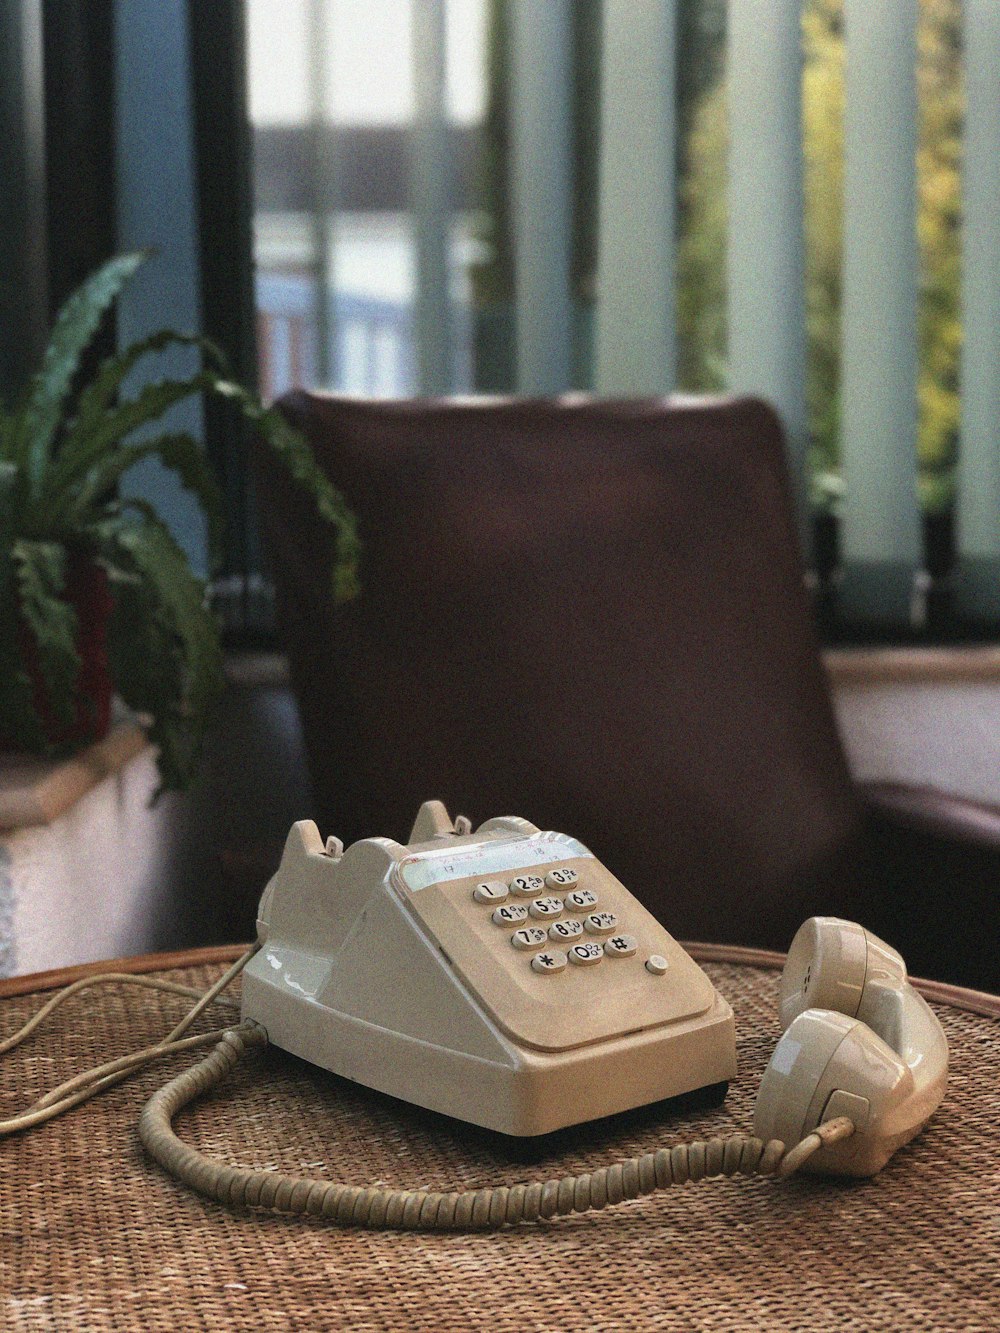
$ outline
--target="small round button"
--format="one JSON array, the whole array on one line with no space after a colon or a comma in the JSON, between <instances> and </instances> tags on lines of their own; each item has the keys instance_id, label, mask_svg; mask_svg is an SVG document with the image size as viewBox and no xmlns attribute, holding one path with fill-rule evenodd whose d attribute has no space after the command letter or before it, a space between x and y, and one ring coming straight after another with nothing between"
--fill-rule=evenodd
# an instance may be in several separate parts
<instances>
[{"instance_id":1,"label":"small round button","mask_svg":"<svg viewBox=\"0 0 1000 1333\"><path fill-rule=\"evenodd\" d=\"M502 903L508 898L508 889L506 884L501 881L490 881L477 884L473 891L474 900L481 903Z\"/></svg>"},{"instance_id":2,"label":"small round button","mask_svg":"<svg viewBox=\"0 0 1000 1333\"><path fill-rule=\"evenodd\" d=\"M529 911L531 916L535 918L550 918L561 914L563 910L563 901L557 897L544 897L536 900L530 904Z\"/></svg>"},{"instance_id":3,"label":"small round button","mask_svg":"<svg viewBox=\"0 0 1000 1333\"><path fill-rule=\"evenodd\" d=\"M516 924L527 919L528 913L527 907L521 904L508 904L498 907L492 914L492 921L501 926Z\"/></svg>"},{"instance_id":4,"label":"small round button","mask_svg":"<svg viewBox=\"0 0 1000 1333\"><path fill-rule=\"evenodd\" d=\"M534 897L540 894L545 886L542 878L532 875L515 877L510 883L508 888L512 894L523 896Z\"/></svg>"},{"instance_id":5,"label":"small round button","mask_svg":"<svg viewBox=\"0 0 1000 1333\"><path fill-rule=\"evenodd\" d=\"M609 957L617 957L621 958L634 956L637 950L637 941L633 936L619 934L613 936L605 941L604 950Z\"/></svg>"},{"instance_id":6,"label":"small round button","mask_svg":"<svg viewBox=\"0 0 1000 1333\"><path fill-rule=\"evenodd\" d=\"M545 883L548 888L558 890L572 889L578 883L579 875L575 870L568 868L558 868L549 872L545 877Z\"/></svg>"},{"instance_id":7,"label":"small round button","mask_svg":"<svg viewBox=\"0 0 1000 1333\"><path fill-rule=\"evenodd\" d=\"M579 966L589 966L597 964L604 956L604 951L601 944L588 942L572 946L568 952L569 962Z\"/></svg>"},{"instance_id":8,"label":"small round button","mask_svg":"<svg viewBox=\"0 0 1000 1333\"><path fill-rule=\"evenodd\" d=\"M525 927L514 932L511 936L511 943L516 949L523 950L538 949L544 945L547 937L545 930L537 927Z\"/></svg>"},{"instance_id":9,"label":"small round button","mask_svg":"<svg viewBox=\"0 0 1000 1333\"><path fill-rule=\"evenodd\" d=\"M590 889L577 889L567 895L565 899L565 905L569 910L578 911L588 910L596 906L598 902L597 896Z\"/></svg>"},{"instance_id":10,"label":"small round button","mask_svg":"<svg viewBox=\"0 0 1000 1333\"><path fill-rule=\"evenodd\" d=\"M654 953L645 963L646 970L655 975L662 975L666 973L669 965L667 959L660 955Z\"/></svg>"},{"instance_id":11,"label":"small round button","mask_svg":"<svg viewBox=\"0 0 1000 1333\"><path fill-rule=\"evenodd\" d=\"M548 929L549 938L555 941L570 941L579 938L583 933L583 923L577 919L572 918L554 923Z\"/></svg>"},{"instance_id":12,"label":"small round button","mask_svg":"<svg viewBox=\"0 0 1000 1333\"><path fill-rule=\"evenodd\" d=\"M538 954L532 959L531 966L534 971L543 974L553 974L563 971L567 964L567 954L559 950L551 950Z\"/></svg>"},{"instance_id":13,"label":"small round button","mask_svg":"<svg viewBox=\"0 0 1000 1333\"><path fill-rule=\"evenodd\" d=\"M584 921L585 928L589 933L597 935L610 935L618 928L618 917L611 912L601 912L588 915Z\"/></svg>"}]
</instances>

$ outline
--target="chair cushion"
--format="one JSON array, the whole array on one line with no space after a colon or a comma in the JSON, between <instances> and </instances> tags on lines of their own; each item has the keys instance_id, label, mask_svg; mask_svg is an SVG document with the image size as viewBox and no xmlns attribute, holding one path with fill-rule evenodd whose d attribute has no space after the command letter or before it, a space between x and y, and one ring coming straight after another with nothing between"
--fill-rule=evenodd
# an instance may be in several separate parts
<instances>
[{"instance_id":1,"label":"chair cushion","mask_svg":"<svg viewBox=\"0 0 1000 1333\"><path fill-rule=\"evenodd\" d=\"M365 401L295 393L281 403L358 515L363 546L362 597L334 607L329 590L330 538L295 484L259 450L259 496L323 834L405 837L420 801L433 796L474 820L515 813L582 839L676 935L771 945L785 944L801 917L816 910L851 910L849 871L860 815L835 728L804 589L779 423L758 400L529 400Z\"/></svg>"}]
</instances>

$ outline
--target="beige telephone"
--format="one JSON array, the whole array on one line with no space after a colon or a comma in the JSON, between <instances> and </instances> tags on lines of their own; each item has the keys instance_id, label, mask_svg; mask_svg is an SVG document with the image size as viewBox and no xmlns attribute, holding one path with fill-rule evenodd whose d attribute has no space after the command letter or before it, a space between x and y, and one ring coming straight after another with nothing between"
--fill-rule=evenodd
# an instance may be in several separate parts
<instances>
[{"instance_id":1,"label":"beige telephone","mask_svg":"<svg viewBox=\"0 0 1000 1333\"><path fill-rule=\"evenodd\" d=\"M564 834L545 833L521 818L490 819L473 834L464 820L455 827L440 802L426 802L419 812L408 846L383 838L362 839L345 850L334 839L325 846L313 822L294 824L279 869L263 894L257 927L263 946L244 971L242 1015L266 1028L269 1041L324 1068L414 1104L515 1136L536 1135L730 1080L737 1073L733 1013L700 969L665 930L584 846Z\"/></svg>"}]
</instances>

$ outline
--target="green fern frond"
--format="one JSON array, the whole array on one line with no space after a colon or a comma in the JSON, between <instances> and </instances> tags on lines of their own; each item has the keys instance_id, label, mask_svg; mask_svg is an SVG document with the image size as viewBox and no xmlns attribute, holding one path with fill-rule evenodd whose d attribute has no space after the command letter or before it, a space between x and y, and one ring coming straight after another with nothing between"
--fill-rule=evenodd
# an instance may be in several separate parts
<instances>
[{"instance_id":1,"label":"green fern frond","mask_svg":"<svg viewBox=\"0 0 1000 1333\"><path fill-rule=\"evenodd\" d=\"M73 693L80 667L80 658L76 648L77 618L75 610L62 596L65 584L66 551L59 543L22 540L13 543L12 554L19 611L35 643L39 667L52 710L65 723L72 721L74 710Z\"/></svg>"},{"instance_id":2,"label":"green fern frond","mask_svg":"<svg viewBox=\"0 0 1000 1333\"><path fill-rule=\"evenodd\" d=\"M147 356L159 353L170 347L198 348L219 373L227 373L228 365L227 358L215 342L201 335L182 334L169 329L161 329L102 362L93 380L81 393L75 420L67 431L67 444L71 447L74 439L85 438L100 426L104 414L113 406L125 380L138 363Z\"/></svg>"},{"instance_id":3,"label":"green fern frond","mask_svg":"<svg viewBox=\"0 0 1000 1333\"><path fill-rule=\"evenodd\" d=\"M73 293L59 312L40 370L31 383L26 404L20 416L13 458L26 467L30 487L35 490L44 475L67 397L82 354L92 339L104 315L122 289L145 260L147 252L136 252L117 257L100 268Z\"/></svg>"}]
</instances>

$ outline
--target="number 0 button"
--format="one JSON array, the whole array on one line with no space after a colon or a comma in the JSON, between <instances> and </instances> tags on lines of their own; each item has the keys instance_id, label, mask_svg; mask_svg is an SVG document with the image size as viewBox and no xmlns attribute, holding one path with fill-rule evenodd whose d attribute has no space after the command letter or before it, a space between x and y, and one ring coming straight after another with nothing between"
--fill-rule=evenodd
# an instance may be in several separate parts
<instances>
[{"instance_id":1,"label":"number 0 button","mask_svg":"<svg viewBox=\"0 0 1000 1333\"><path fill-rule=\"evenodd\" d=\"M589 966L597 964L604 956L604 951L602 945L598 943L583 943L572 946L568 952L569 962L579 966Z\"/></svg>"}]
</instances>

